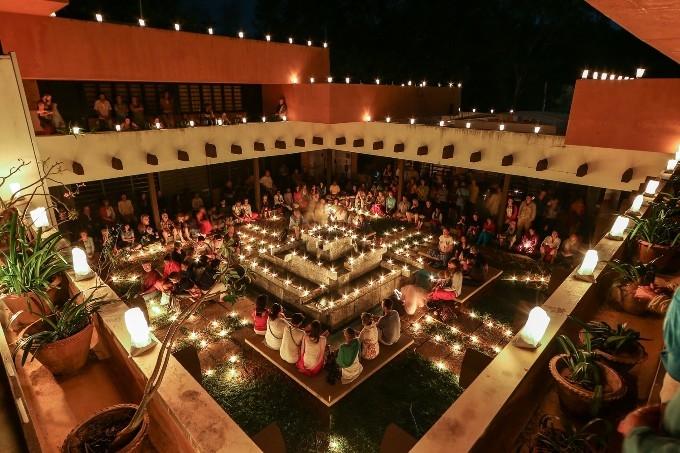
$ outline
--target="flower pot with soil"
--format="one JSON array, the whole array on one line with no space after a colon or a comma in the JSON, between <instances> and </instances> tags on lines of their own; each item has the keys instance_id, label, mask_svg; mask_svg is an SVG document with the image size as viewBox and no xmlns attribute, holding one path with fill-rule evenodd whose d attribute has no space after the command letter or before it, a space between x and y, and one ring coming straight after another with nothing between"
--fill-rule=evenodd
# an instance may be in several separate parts
<instances>
[{"instance_id":1,"label":"flower pot with soil","mask_svg":"<svg viewBox=\"0 0 680 453\"><path fill-rule=\"evenodd\" d=\"M649 207L645 215L640 217L628 215L633 225L628 237L635 242L639 261L644 264L655 261L661 269L667 267L677 250L677 246L680 242L680 209L678 205L678 199L662 193L656 201L650 202Z\"/></svg>"},{"instance_id":2,"label":"flower pot with soil","mask_svg":"<svg viewBox=\"0 0 680 453\"><path fill-rule=\"evenodd\" d=\"M0 289L5 295L3 301L7 307L15 316L14 321L26 326L44 316L52 314L54 301L50 298L56 294L55 288L61 281L61 275L70 267L57 249L57 245L61 238L59 233L53 232L49 235L45 235L42 229L38 229L35 235L31 238L26 228L15 211L6 225L2 227L7 231L8 249L0 255L1 264L0 269Z\"/></svg>"},{"instance_id":3,"label":"flower pot with soil","mask_svg":"<svg viewBox=\"0 0 680 453\"><path fill-rule=\"evenodd\" d=\"M624 262L615 259L608 262L610 270L616 274L609 293L609 300L626 312L637 315L645 313L648 304L646 302L636 298L636 292L642 283L645 285L654 280L655 276L656 261L653 260L646 264L632 264Z\"/></svg>"},{"instance_id":4,"label":"flower pot with soil","mask_svg":"<svg viewBox=\"0 0 680 453\"><path fill-rule=\"evenodd\" d=\"M576 347L570 339L562 335L558 337L558 341L565 352L554 357L550 360L549 367L551 373L557 384L557 390L560 401L565 410L575 416L595 415L624 397L626 392L626 386L619 374L612 368L597 360L597 355L591 351L590 345L589 334L585 333L586 343L582 349Z\"/></svg>"},{"instance_id":5,"label":"flower pot with soil","mask_svg":"<svg viewBox=\"0 0 680 453\"><path fill-rule=\"evenodd\" d=\"M121 404L109 407L97 413L73 429L67 436L61 448L61 453L107 452L113 442L117 433L127 426L139 406L131 404ZM115 451L119 453L130 453L142 451L143 442L146 437L149 423L148 414L144 414L141 422L129 441L123 445L118 446Z\"/></svg>"},{"instance_id":6,"label":"flower pot with soil","mask_svg":"<svg viewBox=\"0 0 680 453\"><path fill-rule=\"evenodd\" d=\"M24 365L30 354L55 375L75 373L85 365L89 352L93 329L92 316L105 301L98 297L94 297L92 292L85 300L79 303L80 293L73 296L53 313L42 317L24 330L16 344L14 351L15 355L22 351L21 364Z\"/></svg>"},{"instance_id":7,"label":"flower pot with soil","mask_svg":"<svg viewBox=\"0 0 680 453\"><path fill-rule=\"evenodd\" d=\"M606 451L612 428L609 422L601 418L595 418L580 427L576 427L567 420L551 415L545 414L540 418L538 431L532 441L530 451L536 453L575 453L588 452L593 453Z\"/></svg>"}]
</instances>

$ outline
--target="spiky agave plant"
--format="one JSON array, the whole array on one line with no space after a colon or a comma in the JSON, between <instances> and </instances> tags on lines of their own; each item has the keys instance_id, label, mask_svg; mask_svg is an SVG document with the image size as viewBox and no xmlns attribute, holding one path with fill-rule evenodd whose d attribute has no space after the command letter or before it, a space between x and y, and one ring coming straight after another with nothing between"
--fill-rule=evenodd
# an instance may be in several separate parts
<instances>
[{"instance_id":1,"label":"spiky agave plant","mask_svg":"<svg viewBox=\"0 0 680 453\"><path fill-rule=\"evenodd\" d=\"M586 332L584 336L584 342L581 348L577 347L570 338L564 335L557 336L557 340L561 347L565 355L561 358L562 362L569 368L570 375L567 379L571 382L593 393L591 408L591 413L595 414L598 413L602 403L603 391L603 386L601 372L599 366L596 362L596 354L592 352L591 334Z\"/></svg>"}]
</instances>

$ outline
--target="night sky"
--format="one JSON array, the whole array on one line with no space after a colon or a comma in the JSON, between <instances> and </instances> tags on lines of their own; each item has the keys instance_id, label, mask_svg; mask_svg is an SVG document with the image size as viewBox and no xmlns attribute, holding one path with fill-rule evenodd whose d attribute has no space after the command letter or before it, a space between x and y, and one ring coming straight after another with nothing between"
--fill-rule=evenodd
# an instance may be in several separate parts
<instances>
[{"instance_id":1,"label":"night sky","mask_svg":"<svg viewBox=\"0 0 680 453\"><path fill-rule=\"evenodd\" d=\"M318 44L327 39L330 47L332 75L338 78L350 75L353 80L369 83L378 76L386 83L427 80L429 85L463 81L463 108L534 110L568 111L574 82L584 68L632 76L638 66L647 67L647 77L678 77L680 72L677 64L622 29L581 0L427 0L142 0L143 14L149 27L170 28L174 22L181 22L183 30L204 33L211 25L217 34L233 36L242 29L248 37L263 39L264 34L271 33L274 40L285 41L291 35L299 42L311 39ZM95 12L101 12L108 22L135 23L140 14L139 0L73 0L57 15L92 20Z\"/></svg>"}]
</instances>

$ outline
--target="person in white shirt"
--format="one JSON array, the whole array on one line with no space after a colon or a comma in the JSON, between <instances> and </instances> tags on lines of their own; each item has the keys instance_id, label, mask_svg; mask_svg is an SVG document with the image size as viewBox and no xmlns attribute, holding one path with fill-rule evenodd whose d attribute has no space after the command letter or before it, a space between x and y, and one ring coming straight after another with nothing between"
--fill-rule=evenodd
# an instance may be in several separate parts
<instances>
[{"instance_id":1,"label":"person in white shirt","mask_svg":"<svg viewBox=\"0 0 680 453\"><path fill-rule=\"evenodd\" d=\"M448 228L444 227L442 233L439 238L438 247L439 252L442 258L442 266L446 264L453 254L455 242Z\"/></svg>"},{"instance_id":2,"label":"person in white shirt","mask_svg":"<svg viewBox=\"0 0 680 453\"><path fill-rule=\"evenodd\" d=\"M280 350L282 342L284 331L288 323L283 315L281 305L276 303L272 305L267 323L267 329L265 335L265 341L268 347L275 350Z\"/></svg>"},{"instance_id":3,"label":"person in white shirt","mask_svg":"<svg viewBox=\"0 0 680 453\"><path fill-rule=\"evenodd\" d=\"M295 364L299 359L301 342L306 332L301 327L304 321L304 316L300 313L295 313L287 323L287 324L284 328L282 342L281 340L280 354L281 358L288 363Z\"/></svg>"},{"instance_id":4,"label":"person in white shirt","mask_svg":"<svg viewBox=\"0 0 680 453\"><path fill-rule=\"evenodd\" d=\"M99 127L103 129L110 129L112 124L112 120L111 116L112 108L111 104L103 93L100 93L98 98L94 104L94 109L97 113L98 117Z\"/></svg>"},{"instance_id":5,"label":"person in white shirt","mask_svg":"<svg viewBox=\"0 0 680 453\"><path fill-rule=\"evenodd\" d=\"M556 256L561 244L561 240L557 231L553 230L551 235L547 236L542 242L540 249L541 255L544 261L549 263L553 262Z\"/></svg>"},{"instance_id":6,"label":"person in white shirt","mask_svg":"<svg viewBox=\"0 0 680 453\"><path fill-rule=\"evenodd\" d=\"M259 181L261 185L265 188L267 192L272 192L274 186L270 171L266 169L264 176L261 177Z\"/></svg>"},{"instance_id":7,"label":"person in white shirt","mask_svg":"<svg viewBox=\"0 0 680 453\"><path fill-rule=\"evenodd\" d=\"M130 199L128 199L126 194L122 194L117 204L119 213L124 221L130 223L134 220L134 207Z\"/></svg>"}]
</instances>

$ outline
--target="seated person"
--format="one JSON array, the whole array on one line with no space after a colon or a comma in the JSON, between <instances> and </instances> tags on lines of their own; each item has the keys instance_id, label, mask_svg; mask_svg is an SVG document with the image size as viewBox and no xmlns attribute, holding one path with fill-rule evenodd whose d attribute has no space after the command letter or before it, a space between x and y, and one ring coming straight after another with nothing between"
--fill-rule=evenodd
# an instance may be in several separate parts
<instances>
[{"instance_id":1,"label":"seated person","mask_svg":"<svg viewBox=\"0 0 680 453\"><path fill-rule=\"evenodd\" d=\"M262 194L261 209L260 211L262 218L267 219L271 218L272 212L272 206L269 200L269 196L265 193L263 196Z\"/></svg>"},{"instance_id":2,"label":"seated person","mask_svg":"<svg viewBox=\"0 0 680 453\"><path fill-rule=\"evenodd\" d=\"M268 296L264 294L260 294L256 299L255 308L252 313L253 329L256 334L264 336L267 330L267 320L269 316L269 310L266 308L268 300Z\"/></svg>"},{"instance_id":3,"label":"seated person","mask_svg":"<svg viewBox=\"0 0 680 453\"><path fill-rule=\"evenodd\" d=\"M174 224L170 218L167 212L163 212L161 215L160 225L161 227L161 233L164 243L166 244L170 243L173 236Z\"/></svg>"},{"instance_id":4,"label":"seated person","mask_svg":"<svg viewBox=\"0 0 680 453\"><path fill-rule=\"evenodd\" d=\"M538 244L539 239L534 228L530 227L524 234L518 244L516 245L515 250L517 252L528 256L532 256L536 254L537 250Z\"/></svg>"},{"instance_id":5,"label":"seated person","mask_svg":"<svg viewBox=\"0 0 680 453\"><path fill-rule=\"evenodd\" d=\"M237 233L234 225L229 225L227 228L227 233L224 239L224 243L225 243L227 247L233 249L233 252L238 255L240 252L240 239L238 233Z\"/></svg>"},{"instance_id":6,"label":"seated person","mask_svg":"<svg viewBox=\"0 0 680 453\"><path fill-rule=\"evenodd\" d=\"M141 235L140 240L140 244L139 244L141 247L146 246L157 241L159 239L158 235L153 229L151 226L147 226L145 232Z\"/></svg>"},{"instance_id":7,"label":"seated person","mask_svg":"<svg viewBox=\"0 0 680 453\"><path fill-rule=\"evenodd\" d=\"M481 220L479 217L478 213L474 212L472 216L468 223L468 227L466 233L467 236L470 240L475 241L477 240L477 237L481 230L482 224Z\"/></svg>"},{"instance_id":8,"label":"seated person","mask_svg":"<svg viewBox=\"0 0 680 453\"><path fill-rule=\"evenodd\" d=\"M175 272L180 272L181 270L180 262L174 260L172 254L166 254L163 259L164 263L163 268L163 277L166 278L171 274Z\"/></svg>"},{"instance_id":9,"label":"seated person","mask_svg":"<svg viewBox=\"0 0 680 453\"><path fill-rule=\"evenodd\" d=\"M219 269L222 262L218 259L212 259L202 274L200 278L196 281L196 285L203 291L209 291L216 282L219 274Z\"/></svg>"},{"instance_id":10,"label":"seated person","mask_svg":"<svg viewBox=\"0 0 680 453\"><path fill-rule=\"evenodd\" d=\"M622 453L667 452L680 452L680 391L667 403L645 406L635 410L627 415L619 424L618 430L624 437Z\"/></svg>"},{"instance_id":11,"label":"seated person","mask_svg":"<svg viewBox=\"0 0 680 453\"><path fill-rule=\"evenodd\" d=\"M566 239L562 243L562 249L560 253L566 260L570 261L577 255L581 252L581 246L579 238L577 234L573 233Z\"/></svg>"},{"instance_id":12,"label":"seated person","mask_svg":"<svg viewBox=\"0 0 680 453\"><path fill-rule=\"evenodd\" d=\"M246 198L243 202L242 207L241 205L243 215L242 217L244 222L252 222L257 220L259 216L259 214L254 212L253 211L248 199Z\"/></svg>"},{"instance_id":13,"label":"seated person","mask_svg":"<svg viewBox=\"0 0 680 453\"><path fill-rule=\"evenodd\" d=\"M498 236L499 248L512 249L517 239L517 232L516 221L512 220L505 224L505 228Z\"/></svg>"},{"instance_id":14,"label":"seated person","mask_svg":"<svg viewBox=\"0 0 680 453\"><path fill-rule=\"evenodd\" d=\"M544 262L548 263L552 263L554 261L561 244L561 240L557 231L553 230L551 234L544 239L541 244L540 251L542 257Z\"/></svg>"},{"instance_id":15,"label":"seated person","mask_svg":"<svg viewBox=\"0 0 680 453\"><path fill-rule=\"evenodd\" d=\"M487 217L484 223L477 239L477 245L484 246L488 245L496 236L496 226L492 220L492 219Z\"/></svg>"},{"instance_id":16,"label":"seated person","mask_svg":"<svg viewBox=\"0 0 680 453\"><path fill-rule=\"evenodd\" d=\"M304 220L299 209L295 209L290 217L288 229L290 233L292 233L295 239L298 240L301 238L301 228L304 222Z\"/></svg>"},{"instance_id":17,"label":"seated person","mask_svg":"<svg viewBox=\"0 0 680 453\"><path fill-rule=\"evenodd\" d=\"M236 202L232 207L232 215L235 221L235 222L240 223L244 222L244 214L242 206L241 201L236 201Z\"/></svg>"},{"instance_id":18,"label":"seated person","mask_svg":"<svg viewBox=\"0 0 680 453\"><path fill-rule=\"evenodd\" d=\"M383 316L378 319L377 326L379 333L379 342L387 345L391 345L395 343L399 340L401 331L401 326L399 314L396 310L393 309L393 303L392 299L387 298L382 300Z\"/></svg>"},{"instance_id":19,"label":"seated person","mask_svg":"<svg viewBox=\"0 0 680 453\"><path fill-rule=\"evenodd\" d=\"M120 234L120 242L121 240L120 248L130 248L134 247L135 237L134 231L131 228L129 224L124 224Z\"/></svg>"},{"instance_id":20,"label":"seated person","mask_svg":"<svg viewBox=\"0 0 680 453\"><path fill-rule=\"evenodd\" d=\"M359 360L361 347L361 343L357 336L357 332L353 328L349 327L344 330L344 337L345 341L338 350L336 362L341 371L341 381L344 385L350 383L358 377L364 369Z\"/></svg>"},{"instance_id":21,"label":"seated person","mask_svg":"<svg viewBox=\"0 0 680 453\"><path fill-rule=\"evenodd\" d=\"M195 254L200 256L205 255L209 255L212 251L209 244L208 244L204 235L199 234L196 239Z\"/></svg>"},{"instance_id":22,"label":"seated person","mask_svg":"<svg viewBox=\"0 0 680 453\"><path fill-rule=\"evenodd\" d=\"M438 279L435 280L435 284L428 298L434 301L452 301L459 297L462 293L463 275L461 267L459 263L455 258L448 261L447 270L440 272Z\"/></svg>"},{"instance_id":23,"label":"seated person","mask_svg":"<svg viewBox=\"0 0 680 453\"><path fill-rule=\"evenodd\" d=\"M94 258L95 250L95 245L93 240L88 234L87 230L82 230L79 234L79 240L77 244L82 248L86 255L89 260L91 260Z\"/></svg>"},{"instance_id":24,"label":"seated person","mask_svg":"<svg viewBox=\"0 0 680 453\"><path fill-rule=\"evenodd\" d=\"M275 350L280 350L284 331L287 325L285 318L282 312L282 307L278 303L274 303L271 308L267 322L267 329L265 333L265 341L268 347Z\"/></svg>"},{"instance_id":25,"label":"seated person","mask_svg":"<svg viewBox=\"0 0 680 453\"><path fill-rule=\"evenodd\" d=\"M369 313L363 313L361 316L361 320L363 328L359 334L359 339L361 343L361 359L371 360L378 356L379 352L379 334L377 326L373 316Z\"/></svg>"},{"instance_id":26,"label":"seated person","mask_svg":"<svg viewBox=\"0 0 680 453\"><path fill-rule=\"evenodd\" d=\"M157 287L157 283L162 282L163 278L161 274L157 270L153 269L151 262L142 262L142 268L144 272L142 276L142 280L141 295L145 297L145 300L154 296L161 290Z\"/></svg>"},{"instance_id":27,"label":"seated person","mask_svg":"<svg viewBox=\"0 0 680 453\"><path fill-rule=\"evenodd\" d=\"M294 365L298 362L300 355L300 348L305 331L301 327L304 321L304 316L300 313L295 313L287 322L286 326L284 328L280 351L280 355L283 360Z\"/></svg>"},{"instance_id":28,"label":"seated person","mask_svg":"<svg viewBox=\"0 0 680 453\"><path fill-rule=\"evenodd\" d=\"M328 331L322 333L321 328L321 324L318 320L314 320L311 324L308 332L303 336L300 348L300 356L297 365L298 370L302 373L308 376L314 376L322 370L325 364L326 348Z\"/></svg>"},{"instance_id":29,"label":"seated person","mask_svg":"<svg viewBox=\"0 0 680 453\"><path fill-rule=\"evenodd\" d=\"M483 283L488 269L488 265L483 255L479 251L476 246L472 246L466 258L461 262L461 266L464 278L470 283L475 284L479 284Z\"/></svg>"}]
</instances>

